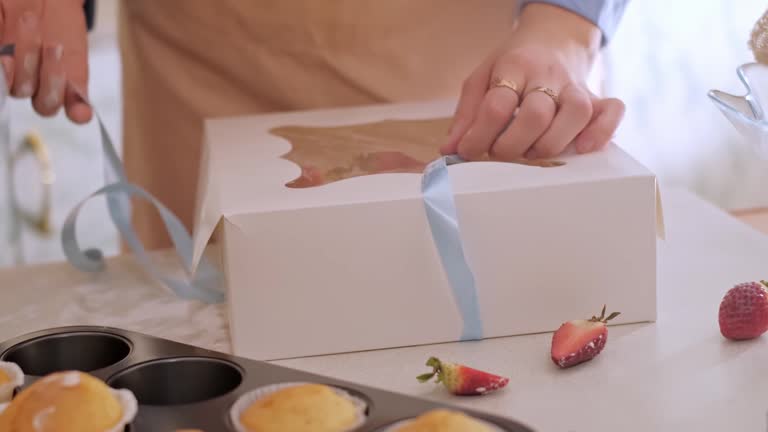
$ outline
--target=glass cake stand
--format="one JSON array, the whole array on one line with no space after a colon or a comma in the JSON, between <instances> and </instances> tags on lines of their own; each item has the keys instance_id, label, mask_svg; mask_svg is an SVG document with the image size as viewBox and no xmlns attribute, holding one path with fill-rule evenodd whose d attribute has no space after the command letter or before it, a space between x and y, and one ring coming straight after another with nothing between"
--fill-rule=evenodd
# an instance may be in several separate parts
<instances>
[{"instance_id":1,"label":"glass cake stand","mask_svg":"<svg viewBox=\"0 0 768 432\"><path fill-rule=\"evenodd\" d=\"M761 159L768 159L768 65L760 63L747 63L737 68L737 74L746 89L746 94L739 96L716 90L711 90L708 95L722 113L753 148Z\"/></svg>"}]
</instances>

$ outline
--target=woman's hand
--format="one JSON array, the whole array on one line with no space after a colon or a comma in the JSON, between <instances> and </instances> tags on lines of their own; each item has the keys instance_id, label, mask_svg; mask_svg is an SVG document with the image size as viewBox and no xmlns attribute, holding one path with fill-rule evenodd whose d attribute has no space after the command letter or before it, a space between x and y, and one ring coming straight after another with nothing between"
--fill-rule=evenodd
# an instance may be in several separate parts
<instances>
[{"instance_id":1,"label":"woman's hand","mask_svg":"<svg viewBox=\"0 0 768 432\"><path fill-rule=\"evenodd\" d=\"M601 99L590 92L585 82L601 41L601 31L578 15L557 7L543 4L530 4L524 8L512 38L475 70L465 82L453 121L448 140L441 148L442 154L457 154L466 160L475 160L488 156L496 160L532 159L558 156L573 141L578 152L584 153L600 149L610 141L624 114L624 104L618 99Z\"/></svg>"},{"instance_id":2,"label":"woman's hand","mask_svg":"<svg viewBox=\"0 0 768 432\"><path fill-rule=\"evenodd\" d=\"M0 0L2 15L0 19L0 44L16 44L14 57L5 57L1 60L11 95L17 98L31 98L34 109L43 116L54 116L63 106L70 120L77 123L85 123L91 119L92 110L79 94L87 95L88 67L87 30L83 8L84 0Z\"/></svg>"}]
</instances>

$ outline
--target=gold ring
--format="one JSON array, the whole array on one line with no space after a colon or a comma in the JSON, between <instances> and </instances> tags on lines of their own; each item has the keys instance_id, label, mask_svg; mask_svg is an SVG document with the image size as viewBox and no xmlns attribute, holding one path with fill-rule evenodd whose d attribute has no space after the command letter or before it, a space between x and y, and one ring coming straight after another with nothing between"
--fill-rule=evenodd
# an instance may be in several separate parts
<instances>
[{"instance_id":1,"label":"gold ring","mask_svg":"<svg viewBox=\"0 0 768 432\"><path fill-rule=\"evenodd\" d=\"M531 92L538 91L544 93L552 99L556 105L559 105L559 98L556 92L550 88L541 86L540 86L531 90Z\"/></svg>"},{"instance_id":2,"label":"gold ring","mask_svg":"<svg viewBox=\"0 0 768 432\"><path fill-rule=\"evenodd\" d=\"M502 87L510 89L520 98L520 92L515 82L497 77L494 77L491 84L491 87Z\"/></svg>"}]
</instances>

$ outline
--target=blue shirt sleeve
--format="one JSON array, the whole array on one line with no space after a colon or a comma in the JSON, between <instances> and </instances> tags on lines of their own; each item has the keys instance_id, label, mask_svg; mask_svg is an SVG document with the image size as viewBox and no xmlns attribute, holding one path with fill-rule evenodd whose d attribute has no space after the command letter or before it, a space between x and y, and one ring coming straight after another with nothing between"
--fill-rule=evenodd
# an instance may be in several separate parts
<instances>
[{"instance_id":1,"label":"blue shirt sleeve","mask_svg":"<svg viewBox=\"0 0 768 432\"><path fill-rule=\"evenodd\" d=\"M521 9L527 4L536 3L544 3L549 4L563 8L579 15L591 22L602 31L602 45L605 46L612 38L624 13L629 0L519 0L518 4Z\"/></svg>"}]
</instances>

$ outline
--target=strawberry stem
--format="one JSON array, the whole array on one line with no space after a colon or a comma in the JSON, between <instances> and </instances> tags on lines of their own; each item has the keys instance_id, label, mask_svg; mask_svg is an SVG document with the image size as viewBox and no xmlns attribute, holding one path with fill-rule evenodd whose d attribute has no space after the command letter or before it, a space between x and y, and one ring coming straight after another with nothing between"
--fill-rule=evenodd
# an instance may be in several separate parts
<instances>
[{"instance_id":1,"label":"strawberry stem","mask_svg":"<svg viewBox=\"0 0 768 432\"><path fill-rule=\"evenodd\" d=\"M765 286L768 287L768 281L763 280L759 281Z\"/></svg>"},{"instance_id":2,"label":"strawberry stem","mask_svg":"<svg viewBox=\"0 0 768 432\"><path fill-rule=\"evenodd\" d=\"M620 315L620 312L614 312L610 314L606 319L605 315L606 309L606 305L604 305L602 309L601 313L599 317L594 316L589 320L592 322L599 322L606 323Z\"/></svg>"},{"instance_id":3,"label":"strawberry stem","mask_svg":"<svg viewBox=\"0 0 768 432\"><path fill-rule=\"evenodd\" d=\"M437 374L437 383L441 382L442 378L442 364L438 358L434 357L430 357L426 363L426 365L433 368L433 372L423 374L418 376L417 379L418 381L423 383L428 381L432 379Z\"/></svg>"}]
</instances>

